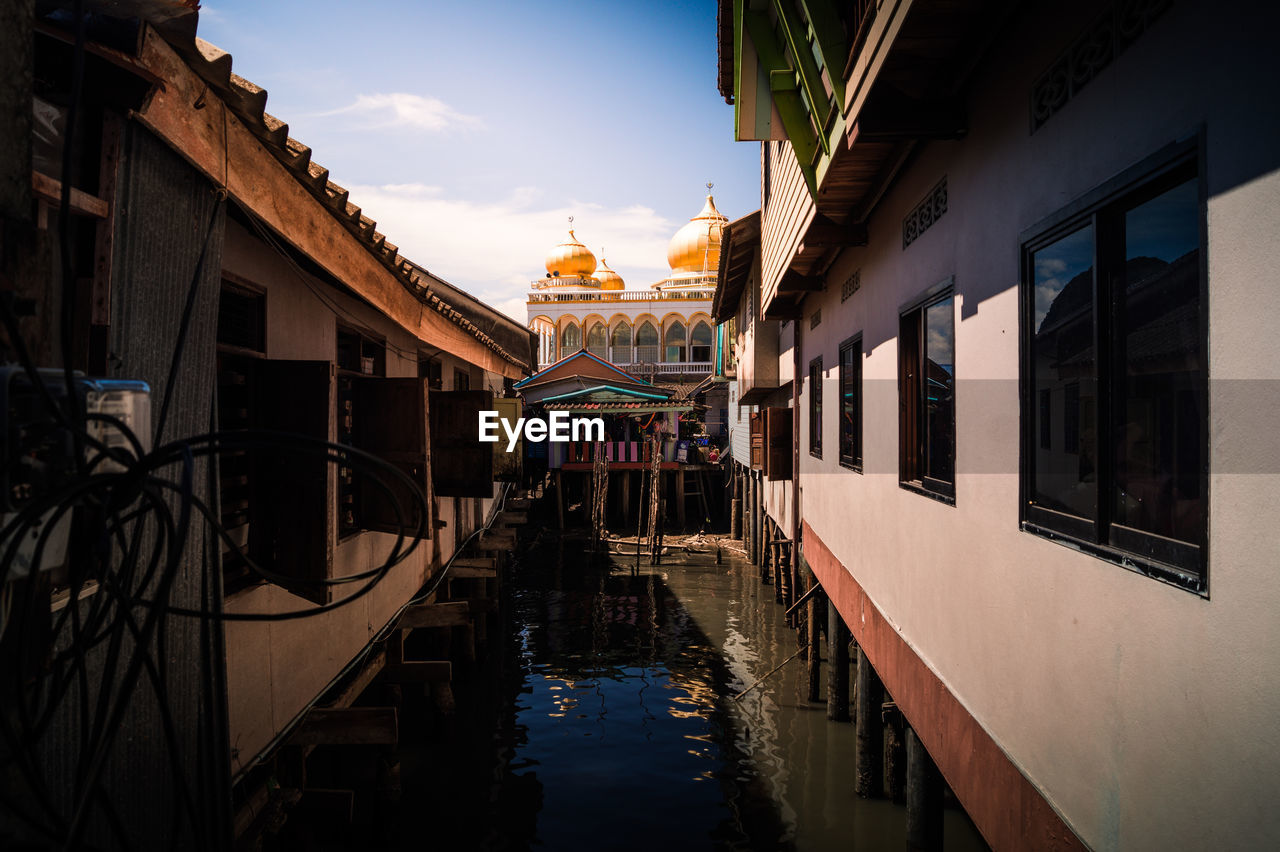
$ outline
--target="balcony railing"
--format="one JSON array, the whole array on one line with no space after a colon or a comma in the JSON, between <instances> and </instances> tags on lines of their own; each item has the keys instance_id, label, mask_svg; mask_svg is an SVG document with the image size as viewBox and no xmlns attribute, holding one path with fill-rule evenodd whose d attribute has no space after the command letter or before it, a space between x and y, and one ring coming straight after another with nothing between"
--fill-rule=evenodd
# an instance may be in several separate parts
<instances>
[{"instance_id":1,"label":"balcony railing","mask_svg":"<svg viewBox=\"0 0 1280 852\"><path fill-rule=\"evenodd\" d=\"M710 301L714 295L714 288L700 287L696 289L675 291L661 291L652 289L573 292L536 292L529 295L528 303L561 302L643 302L666 301Z\"/></svg>"}]
</instances>

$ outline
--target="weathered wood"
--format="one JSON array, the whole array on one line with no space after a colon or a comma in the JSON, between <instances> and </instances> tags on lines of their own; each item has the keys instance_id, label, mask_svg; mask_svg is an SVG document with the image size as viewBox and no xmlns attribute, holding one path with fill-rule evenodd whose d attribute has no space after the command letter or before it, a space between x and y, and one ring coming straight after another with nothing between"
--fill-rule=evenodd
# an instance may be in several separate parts
<instances>
[{"instance_id":1,"label":"weathered wood","mask_svg":"<svg viewBox=\"0 0 1280 852\"><path fill-rule=\"evenodd\" d=\"M676 470L674 473L675 481L677 520L678 529L682 532L686 530L686 504L685 481L685 474L683 470Z\"/></svg>"},{"instance_id":2,"label":"weathered wood","mask_svg":"<svg viewBox=\"0 0 1280 852\"><path fill-rule=\"evenodd\" d=\"M855 752L855 792L861 797L876 797L882 794L883 731L880 714L883 697L883 685L860 646L857 655L857 678L855 719L856 729Z\"/></svg>"},{"instance_id":3,"label":"weathered wood","mask_svg":"<svg viewBox=\"0 0 1280 852\"><path fill-rule=\"evenodd\" d=\"M465 566L461 566L456 563L451 567L449 572L452 579L457 580L483 580L494 579L498 576L495 568L488 568Z\"/></svg>"},{"instance_id":4,"label":"weathered wood","mask_svg":"<svg viewBox=\"0 0 1280 852\"><path fill-rule=\"evenodd\" d=\"M402 629L435 628L462 626L470 622L471 606L465 601L451 601L453 602L421 604L408 607L401 616L398 627Z\"/></svg>"},{"instance_id":5,"label":"weathered wood","mask_svg":"<svg viewBox=\"0 0 1280 852\"><path fill-rule=\"evenodd\" d=\"M904 720L901 713L894 702L886 702L883 706L882 716L884 723L884 749L885 793L895 804L903 804L905 797L906 763Z\"/></svg>"},{"instance_id":6,"label":"weathered wood","mask_svg":"<svg viewBox=\"0 0 1280 852\"><path fill-rule=\"evenodd\" d=\"M517 512L524 511L528 511L532 505L532 500L528 498L520 498L514 497L506 500L504 505L506 509Z\"/></svg>"},{"instance_id":7,"label":"weathered wood","mask_svg":"<svg viewBox=\"0 0 1280 852\"><path fill-rule=\"evenodd\" d=\"M833 601L828 599L827 607L828 627L828 658L829 662L828 683L828 705L827 716L830 721L845 722L850 720L849 705L849 660L848 647L850 636L849 631Z\"/></svg>"},{"instance_id":8,"label":"weathered wood","mask_svg":"<svg viewBox=\"0 0 1280 852\"><path fill-rule=\"evenodd\" d=\"M527 523L528 519L527 513L514 511L504 511L496 518L498 526L520 526Z\"/></svg>"},{"instance_id":9,"label":"weathered wood","mask_svg":"<svg viewBox=\"0 0 1280 852\"><path fill-rule=\"evenodd\" d=\"M909 852L941 852L943 845L943 805L942 780L939 771L913 729L908 726L906 733L907 778L906 783L907 845Z\"/></svg>"},{"instance_id":10,"label":"weathered wood","mask_svg":"<svg viewBox=\"0 0 1280 852\"><path fill-rule=\"evenodd\" d=\"M385 670L385 679L393 683L430 683L447 682L452 679L452 663L447 660L411 660L388 665Z\"/></svg>"},{"instance_id":11,"label":"weathered wood","mask_svg":"<svg viewBox=\"0 0 1280 852\"><path fill-rule=\"evenodd\" d=\"M451 685L447 682L432 683L431 690L432 701L438 712L448 720L456 714L456 703Z\"/></svg>"},{"instance_id":12,"label":"weathered wood","mask_svg":"<svg viewBox=\"0 0 1280 852\"><path fill-rule=\"evenodd\" d=\"M109 209L106 201L73 187L70 192L70 209L73 214L84 215L104 219L109 216ZM32 175L32 187L35 195L42 201L56 208L60 205L62 188L61 181L33 170Z\"/></svg>"},{"instance_id":13,"label":"weathered wood","mask_svg":"<svg viewBox=\"0 0 1280 852\"><path fill-rule=\"evenodd\" d=\"M289 740L292 745L395 745L398 740L397 713L395 707L349 707L345 708L314 708L309 711Z\"/></svg>"},{"instance_id":14,"label":"weathered wood","mask_svg":"<svg viewBox=\"0 0 1280 852\"><path fill-rule=\"evenodd\" d=\"M350 706L376 678L386 664L387 660L387 652L385 648L370 654L361 667L327 706L335 708L344 708Z\"/></svg>"},{"instance_id":15,"label":"weathered wood","mask_svg":"<svg viewBox=\"0 0 1280 852\"><path fill-rule=\"evenodd\" d=\"M516 538L513 533L495 532L491 531L482 535L475 546L478 551L498 551L516 548Z\"/></svg>"},{"instance_id":16,"label":"weathered wood","mask_svg":"<svg viewBox=\"0 0 1280 852\"><path fill-rule=\"evenodd\" d=\"M458 557L453 560L452 565L455 568L460 567L483 568L495 568L497 563L497 559L493 557Z\"/></svg>"}]
</instances>

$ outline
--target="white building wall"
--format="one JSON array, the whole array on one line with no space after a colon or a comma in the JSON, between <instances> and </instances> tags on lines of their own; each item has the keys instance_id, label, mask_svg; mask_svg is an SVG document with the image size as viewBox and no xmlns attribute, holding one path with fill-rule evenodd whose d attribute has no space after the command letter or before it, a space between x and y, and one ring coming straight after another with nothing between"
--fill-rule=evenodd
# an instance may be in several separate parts
<instances>
[{"instance_id":1,"label":"white building wall","mask_svg":"<svg viewBox=\"0 0 1280 852\"><path fill-rule=\"evenodd\" d=\"M822 325L802 328L802 366L821 354L824 364L823 459L808 453L808 388L802 398L800 470L804 517L903 637L1086 843L1097 849L1240 849L1280 847L1280 615L1280 539L1271 516L1280 499L1280 435L1273 423L1280 397L1280 303L1274 298L1280 247L1280 114L1263 95L1277 77L1275 9L1259 3L1178 3L1033 135L1028 132L1028 93L1034 81L1098 12L1097 4L1057 4L1051 13L1020 8L990 50L971 91L967 139L923 145L869 222L869 246L846 251L829 270L827 290L805 300L804 316L821 307ZM1129 166L1198 129L1204 129L1210 378L1209 597L1184 591L1019 530L1019 233ZM956 293L957 479L954 507L898 487L897 334L901 304L951 275ZM838 466L838 345L858 331L864 334L864 475ZM945 174L949 190L949 212L904 250L902 219ZM861 268L861 290L842 304L839 281Z\"/></svg>"}]
</instances>

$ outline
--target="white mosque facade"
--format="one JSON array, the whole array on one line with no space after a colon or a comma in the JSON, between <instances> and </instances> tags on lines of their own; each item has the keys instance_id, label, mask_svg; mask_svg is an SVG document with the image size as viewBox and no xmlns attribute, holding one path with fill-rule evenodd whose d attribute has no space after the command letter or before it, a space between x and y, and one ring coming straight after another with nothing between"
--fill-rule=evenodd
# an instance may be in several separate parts
<instances>
[{"instance_id":1,"label":"white mosque facade","mask_svg":"<svg viewBox=\"0 0 1280 852\"><path fill-rule=\"evenodd\" d=\"M621 276L580 243L571 229L567 241L555 247L546 257L546 277L533 281L527 304L529 328L539 334L539 369L583 349L632 373L646 378L677 381L703 378L714 370L716 327L710 314L720 253L721 233L727 219L717 210L710 194L702 210L675 234L667 247L671 275L644 288L628 289Z\"/></svg>"}]
</instances>

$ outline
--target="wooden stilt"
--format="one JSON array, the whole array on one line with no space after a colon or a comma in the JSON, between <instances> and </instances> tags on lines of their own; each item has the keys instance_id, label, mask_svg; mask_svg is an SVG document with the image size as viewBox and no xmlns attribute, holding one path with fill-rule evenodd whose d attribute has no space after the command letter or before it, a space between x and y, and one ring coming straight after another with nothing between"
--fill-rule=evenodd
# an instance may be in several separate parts
<instances>
[{"instance_id":1,"label":"wooden stilt","mask_svg":"<svg viewBox=\"0 0 1280 852\"><path fill-rule=\"evenodd\" d=\"M807 605L806 617L807 621L808 673L808 701L817 703L821 698L821 650L819 613L826 615L825 601L821 592L811 597ZM816 579L811 580L816 586Z\"/></svg>"},{"instance_id":2,"label":"wooden stilt","mask_svg":"<svg viewBox=\"0 0 1280 852\"><path fill-rule=\"evenodd\" d=\"M677 507L677 525L680 532L686 532L686 505L685 482L685 472L683 468L678 468L674 471L675 481L675 492Z\"/></svg>"},{"instance_id":3,"label":"wooden stilt","mask_svg":"<svg viewBox=\"0 0 1280 852\"><path fill-rule=\"evenodd\" d=\"M935 765L912 728L908 727L906 733L907 774L906 789L907 831L907 847L912 852L941 852L943 845L943 802L941 777Z\"/></svg>"},{"instance_id":4,"label":"wooden stilt","mask_svg":"<svg viewBox=\"0 0 1280 852\"><path fill-rule=\"evenodd\" d=\"M732 497L730 503L730 539L735 540L742 540L741 509L741 477L735 470L732 476Z\"/></svg>"},{"instance_id":5,"label":"wooden stilt","mask_svg":"<svg viewBox=\"0 0 1280 852\"><path fill-rule=\"evenodd\" d=\"M828 720L842 722L849 722L849 657L848 652L849 632L833 601L827 599L829 675L828 680Z\"/></svg>"},{"instance_id":6,"label":"wooden stilt","mask_svg":"<svg viewBox=\"0 0 1280 852\"><path fill-rule=\"evenodd\" d=\"M883 706L884 738L885 794L896 804L902 804L905 800L906 761L904 719L893 702L887 702Z\"/></svg>"},{"instance_id":7,"label":"wooden stilt","mask_svg":"<svg viewBox=\"0 0 1280 852\"><path fill-rule=\"evenodd\" d=\"M855 721L856 727L855 762L855 792L861 797L873 797L882 795L883 728L880 716L883 699L883 686L860 646L857 657L857 679Z\"/></svg>"},{"instance_id":8,"label":"wooden stilt","mask_svg":"<svg viewBox=\"0 0 1280 852\"><path fill-rule=\"evenodd\" d=\"M621 487L620 504L623 524L629 524L629 516L631 504L631 470L626 470L622 472L620 486Z\"/></svg>"}]
</instances>

